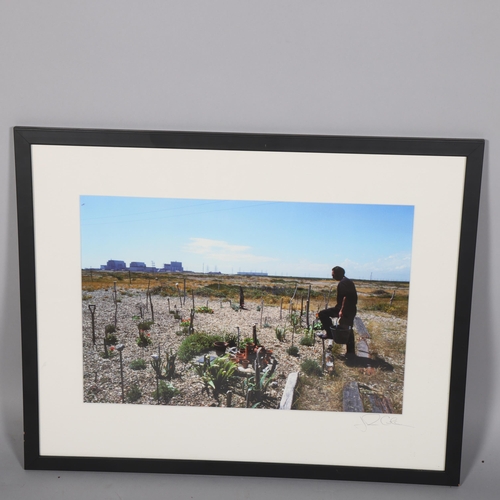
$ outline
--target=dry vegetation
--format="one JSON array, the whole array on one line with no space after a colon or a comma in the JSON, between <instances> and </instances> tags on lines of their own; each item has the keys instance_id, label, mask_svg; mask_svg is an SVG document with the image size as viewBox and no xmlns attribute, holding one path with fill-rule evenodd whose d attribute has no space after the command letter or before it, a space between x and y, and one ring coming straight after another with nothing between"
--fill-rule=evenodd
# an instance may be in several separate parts
<instances>
[{"instance_id":1,"label":"dry vegetation","mask_svg":"<svg viewBox=\"0 0 500 500\"><path fill-rule=\"evenodd\" d=\"M117 317L116 341L125 345L123 352L124 390L126 401L142 404L156 404L157 379L151 365L152 355L159 352L164 360L168 352L177 353L187 337L186 321L190 318L193 296L196 308L204 306L213 310L213 314L198 312L194 314L194 331L229 338L240 328L240 340L252 336L252 326L257 323L257 334L260 344L273 351L273 356L278 362L273 380L267 390L266 407L276 407L281 397L288 374L300 370L304 360L311 359L322 365L322 342L317 339L312 347L300 345L307 321L306 315L307 297L311 286L309 325L313 324L316 311L335 304L336 282L329 280L274 277L180 274L155 275L85 271L82 278L84 373L84 397L86 402L105 402L120 403L122 399L119 358L118 353L104 359L104 326L114 323L115 310ZM372 362L360 365L343 359L344 346L334 345L335 366L332 375L301 375L295 405L295 409L342 411L342 388L347 381L355 380L359 382L363 399L371 392L387 395L396 414L402 412L408 293L408 283L356 281L359 296L358 313L371 335L369 346ZM227 400L202 392L204 385L190 362L183 362L177 357L174 377L165 382L179 391L160 401L172 405L207 406L225 405ZM138 322L152 319L151 302L154 310L154 322L148 332L152 343L144 347L137 346ZM292 309L303 316L293 342L299 349L298 357L288 354L292 336L289 315ZM95 319L96 347L92 342L91 316L87 305L96 305ZM276 326L287 327L286 339L282 343L276 338ZM245 406L244 397L235 391L232 406ZM244 290L245 310L236 311L240 296L240 286ZM130 367L139 360L144 360L145 369L135 370ZM152 293L146 309L146 296L148 290ZM113 301L115 285L117 302Z\"/></svg>"}]
</instances>

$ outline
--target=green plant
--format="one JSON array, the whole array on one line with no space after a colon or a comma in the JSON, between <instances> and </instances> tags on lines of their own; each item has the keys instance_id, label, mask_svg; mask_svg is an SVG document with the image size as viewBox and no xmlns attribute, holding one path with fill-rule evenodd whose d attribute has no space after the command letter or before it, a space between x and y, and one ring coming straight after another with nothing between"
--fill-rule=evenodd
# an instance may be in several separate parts
<instances>
[{"instance_id":1,"label":"green plant","mask_svg":"<svg viewBox=\"0 0 500 500\"><path fill-rule=\"evenodd\" d=\"M101 357L105 359L108 359L113 357L116 355L116 351L114 345L111 345L108 349L101 353L100 354Z\"/></svg>"},{"instance_id":2,"label":"green plant","mask_svg":"<svg viewBox=\"0 0 500 500\"><path fill-rule=\"evenodd\" d=\"M304 335L301 340L300 343L301 345L310 347L314 346L315 340L314 330L313 326L310 326L309 328L305 330Z\"/></svg>"},{"instance_id":3,"label":"green plant","mask_svg":"<svg viewBox=\"0 0 500 500\"><path fill-rule=\"evenodd\" d=\"M109 324L105 326L105 334L111 334L116 332L116 326L113 324Z\"/></svg>"},{"instance_id":4,"label":"green plant","mask_svg":"<svg viewBox=\"0 0 500 500\"><path fill-rule=\"evenodd\" d=\"M250 406L253 408L274 406L275 398L270 396L267 392L271 383L274 381L275 377L274 371L270 370L263 373L255 374L243 381L243 395L247 401L247 407Z\"/></svg>"},{"instance_id":5,"label":"green plant","mask_svg":"<svg viewBox=\"0 0 500 500\"><path fill-rule=\"evenodd\" d=\"M221 336L217 335L212 335L202 332L189 335L185 338L179 347L177 354L180 361L184 362L188 362L195 356L211 349L214 342L223 340Z\"/></svg>"},{"instance_id":6,"label":"green plant","mask_svg":"<svg viewBox=\"0 0 500 500\"><path fill-rule=\"evenodd\" d=\"M286 328L281 326L277 326L275 329L276 338L281 342L285 341L286 333Z\"/></svg>"},{"instance_id":7,"label":"green plant","mask_svg":"<svg viewBox=\"0 0 500 500\"><path fill-rule=\"evenodd\" d=\"M226 392L229 387L230 381L237 369L237 364L230 360L228 354L217 358L210 362L210 357L206 355L202 364L194 364L193 367L202 380L207 394L211 391L214 398L218 400L220 394Z\"/></svg>"},{"instance_id":8,"label":"green plant","mask_svg":"<svg viewBox=\"0 0 500 500\"><path fill-rule=\"evenodd\" d=\"M83 294L82 296L82 300L85 301L87 301L91 299L92 297L92 295L88 294Z\"/></svg>"},{"instance_id":9,"label":"green plant","mask_svg":"<svg viewBox=\"0 0 500 500\"><path fill-rule=\"evenodd\" d=\"M299 351L298 347L293 345L287 349L287 353L292 356L297 356Z\"/></svg>"},{"instance_id":10,"label":"green plant","mask_svg":"<svg viewBox=\"0 0 500 500\"><path fill-rule=\"evenodd\" d=\"M137 324L137 326L139 331L144 331L142 332L148 331L150 330L153 323L152 321L144 321Z\"/></svg>"},{"instance_id":11,"label":"green plant","mask_svg":"<svg viewBox=\"0 0 500 500\"><path fill-rule=\"evenodd\" d=\"M171 398L178 394L179 394L179 390L169 383L162 380L160 380L158 385L158 389L152 393L152 397L160 401L167 403L169 402Z\"/></svg>"},{"instance_id":12,"label":"green plant","mask_svg":"<svg viewBox=\"0 0 500 500\"><path fill-rule=\"evenodd\" d=\"M131 403L135 402L141 398L142 397L142 393L139 387L135 384L133 384L128 391L127 390L126 397L127 401Z\"/></svg>"},{"instance_id":13,"label":"green plant","mask_svg":"<svg viewBox=\"0 0 500 500\"><path fill-rule=\"evenodd\" d=\"M196 312L199 313L204 313L213 314L213 309L212 309L207 306L202 306L197 308L196 307Z\"/></svg>"},{"instance_id":14,"label":"green plant","mask_svg":"<svg viewBox=\"0 0 500 500\"><path fill-rule=\"evenodd\" d=\"M116 345L118 341L117 337L116 335L111 333L112 334L107 334L105 337L105 341L106 345Z\"/></svg>"},{"instance_id":15,"label":"green plant","mask_svg":"<svg viewBox=\"0 0 500 500\"><path fill-rule=\"evenodd\" d=\"M239 312L240 310L240 308L239 304L235 304L231 303L231 307L234 311Z\"/></svg>"},{"instance_id":16,"label":"green plant","mask_svg":"<svg viewBox=\"0 0 500 500\"><path fill-rule=\"evenodd\" d=\"M175 373L175 362L177 355L178 354L174 353L172 349L170 351L165 353L166 359L164 366L164 376L166 380L170 380L174 377Z\"/></svg>"},{"instance_id":17,"label":"green plant","mask_svg":"<svg viewBox=\"0 0 500 500\"><path fill-rule=\"evenodd\" d=\"M323 371L321 367L316 360L310 359L308 358L303 361L300 366L302 371L307 375L316 376L321 376L323 375Z\"/></svg>"},{"instance_id":18,"label":"green plant","mask_svg":"<svg viewBox=\"0 0 500 500\"><path fill-rule=\"evenodd\" d=\"M133 370L142 370L146 369L146 361L143 359L137 359L130 362L129 367Z\"/></svg>"},{"instance_id":19,"label":"green plant","mask_svg":"<svg viewBox=\"0 0 500 500\"><path fill-rule=\"evenodd\" d=\"M146 347L152 343L152 341L150 337L150 333L145 333L150 330L153 323L150 321L145 321L143 322L142 322L137 325L139 332L139 337L136 338L136 342L139 347Z\"/></svg>"}]
</instances>

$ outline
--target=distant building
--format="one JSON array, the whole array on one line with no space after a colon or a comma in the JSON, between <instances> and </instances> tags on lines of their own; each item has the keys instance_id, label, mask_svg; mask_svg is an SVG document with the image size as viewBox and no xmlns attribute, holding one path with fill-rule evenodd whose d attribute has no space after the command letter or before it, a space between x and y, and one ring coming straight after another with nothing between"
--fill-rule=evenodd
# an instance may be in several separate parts
<instances>
[{"instance_id":1,"label":"distant building","mask_svg":"<svg viewBox=\"0 0 500 500\"><path fill-rule=\"evenodd\" d=\"M268 276L268 273L266 272L237 272L237 275L252 276Z\"/></svg>"},{"instance_id":2,"label":"distant building","mask_svg":"<svg viewBox=\"0 0 500 500\"><path fill-rule=\"evenodd\" d=\"M116 260L108 260L106 266L103 268L106 270L111 270L115 271L124 270L126 269L126 265L124 261ZM101 268L103 267L102 265Z\"/></svg>"},{"instance_id":3,"label":"distant building","mask_svg":"<svg viewBox=\"0 0 500 500\"><path fill-rule=\"evenodd\" d=\"M165 272L183 272L184 270L182 264L182 262L171 261L170 264L164 264L162 271Z\"/></svg>"},{"instance_id":4,"label":"distant building","mask_svg":"<svg viewBox=\"0 0 500 500\"><path fill-rule=\"evenodd\" d=\"M131 262L129 268L129 270L134 272L135 271L147 272L147 268L145 263L143 262Z\"/></svg>"}]
</instances>

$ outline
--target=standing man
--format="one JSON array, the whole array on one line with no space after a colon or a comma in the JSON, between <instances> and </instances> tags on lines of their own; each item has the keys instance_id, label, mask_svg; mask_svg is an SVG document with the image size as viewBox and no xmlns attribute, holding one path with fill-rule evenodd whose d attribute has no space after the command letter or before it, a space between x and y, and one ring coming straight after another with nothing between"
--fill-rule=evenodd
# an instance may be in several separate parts
<instances>
[{"instance_id":1,"label":"standing man","mask_svg":"<svg viewBox=\"0 0 500 500\"><path fill-rule=\"evenodd\" d=\"M341 267L337 266L332 269L332 278L338 281L337 290L337 302L335 307L322 310L318 313L318 317L326 334L319 334L320 338L333 338L332 327L333 329L332 317L339 317L339 325L351 327L351 331L347 345L347 355L355 355L354 338L354 334L352 329L357 311L357 292L354 283L345 276L345 270Z\"/></svg>"}]
</instances>

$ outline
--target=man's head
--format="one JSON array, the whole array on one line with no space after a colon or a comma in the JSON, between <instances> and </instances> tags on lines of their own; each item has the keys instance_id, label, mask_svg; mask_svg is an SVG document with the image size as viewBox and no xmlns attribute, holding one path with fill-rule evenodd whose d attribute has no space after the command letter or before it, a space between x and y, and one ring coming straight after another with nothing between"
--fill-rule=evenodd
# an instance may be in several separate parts
<instances>
[{"instance_id":1,"label":"man's head","mask_svg":"<svg viewBox=\"0 0 500 500\"><path fill-rule=\"evenodd\" d=\"M342 267L338 266L337 266L332 269L332 278L339 281L340 280L345 276L345 271Z\"/></svg>"}]
</instances>

